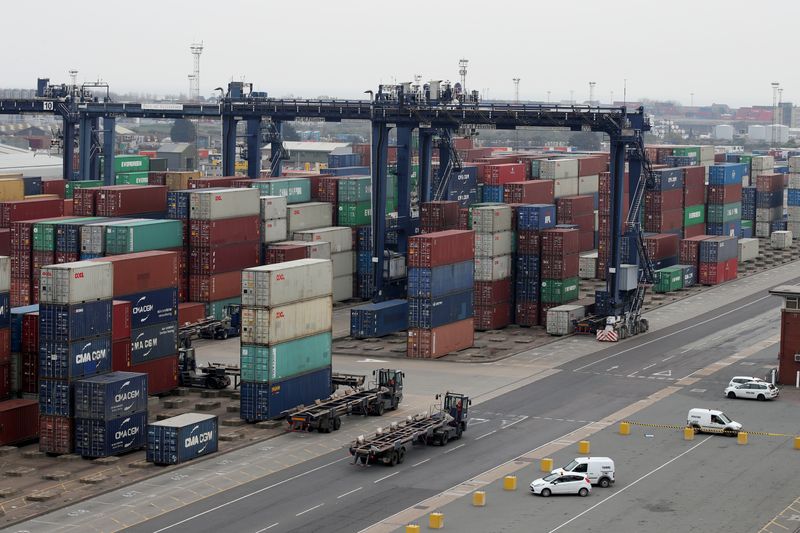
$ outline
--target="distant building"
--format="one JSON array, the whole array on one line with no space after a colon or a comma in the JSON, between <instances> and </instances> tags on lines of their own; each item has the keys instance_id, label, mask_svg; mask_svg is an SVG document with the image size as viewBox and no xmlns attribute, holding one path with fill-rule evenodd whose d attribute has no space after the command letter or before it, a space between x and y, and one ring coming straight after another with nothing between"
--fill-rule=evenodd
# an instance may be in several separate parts
<instances>
[{"instance_id":1,"label":"distant building","mask_svg":"<svg viewBox=\"0 0 800 533\"><path fill-rule=\"evenodd\" d=\"M733 140L734 130L733 126L729 125L719 125L714 126L713 133L714 139L718 140L731 141Z\"/></svg>"},{"instance_id":2,"label":"distant building","mask_svg":"<svg viewBox=\"0 0 800 533\"><path fill-rule=\"evenodd\" d=\"M157 157L162 158L167 160L167 169L172 171L195 170L198 159L196 146L192 143L180 142L178 143L166 143L161 145L157 150Z\"/></svg>"},{"instance_id":3,"label":"distant building","mask_svg":"<svg viewBox=\"0 0 800 533\"><path fill-rule=\"evenodd\" d=\"M283 162L293 168L303 168L307 162L313 168L317 164L328 164L328 155L335 152L340 153L346 151L351 152L349 143L323 142L301 141L285 141L283 144L288 153L289 158ZM267 159L271 153L271 147L268 145L262 148L262 153Z\"/></svg>"}]
</instances>

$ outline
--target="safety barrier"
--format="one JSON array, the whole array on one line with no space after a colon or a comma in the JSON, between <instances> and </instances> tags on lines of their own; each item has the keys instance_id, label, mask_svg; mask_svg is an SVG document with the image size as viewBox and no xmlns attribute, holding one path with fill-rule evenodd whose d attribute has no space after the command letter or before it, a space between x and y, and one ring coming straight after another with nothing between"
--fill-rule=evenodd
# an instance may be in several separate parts
<instances>
[{"instance_id":1,"label":"safety barrier","mask_svg":"<svg viewBox=\"0 0 800 533\"><path fill-rule=\"evenodd\" d=\"M620 426L624 423L630 426L637 426L658 429L684 430L695 431L691 428L683 425L659 424L655 424L633 421L624 421ZM746 431L748 435L764 436L769 437L793 437L800 439L791 434L756 431ZM708 428L701 431L704 433L734 435L741 432L733 432L725 430ZM622 435L622 428L620 428L620 432Z\"/></svg>"}]
</instances>

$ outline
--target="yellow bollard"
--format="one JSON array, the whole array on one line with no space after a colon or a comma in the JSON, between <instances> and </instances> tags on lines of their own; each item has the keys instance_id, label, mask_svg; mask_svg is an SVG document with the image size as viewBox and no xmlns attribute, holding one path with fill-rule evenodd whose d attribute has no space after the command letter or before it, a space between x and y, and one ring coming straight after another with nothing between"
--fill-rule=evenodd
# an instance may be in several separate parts
<instances>
[{"instance_id":1,"label":"yellow bollard","mask_svg":"<svg viewBox=\"0 0 800 533\"><path fill-rule=\"evenodd\" d=\"M442 513L434 512L429 515L429 529L442 529L444 526L444 516Z\"/></svg>"},{"instance_id":2,"label":"yellow bollard","mask_svg":"<svg viewBox=\"0 0 800 533\"><path fill-rule=\"evenodd\" d=\"M410 524L405 527L405 533L420 533L420 526L415 524Z\"/></svg>"},{"instance_id":3,"label":"yellow bollard","mask_svg":"<svg viewBox=\"0 0 800 533\"><path fill-rule=\"evenodd\" d=\"M738 432L737 437L737 443L741 445L746 445L748 442L748 433L746 432Z\"/></svg>"},{"instance_id":4,"label":"yellow bollard","mask_svg":"<svg viewBox=\"0 0 800 533\"><path fill-rule=\"evenodd\" d=\"M477 507L481 507L485 506L486 502L486 493L483 491L477 491L473 493L472 501L472 505Z\"/></svg>"},{"instance_id":5,"label":"yellow bollard","mask_svg":"<svg viewBox=\"0 0 800 533\"><path fill-rule=\"evenodd\" d=\"M631 432L630 423L626 422L620 422L619 427L619 434L625 436L630 435Z\"/></svg>"},{"instance_id":6,"label":"yellow bollard","mask_svg":"<svg viewBox=\"0 0 800 533\"><path fill-rule=\"evenodd\" d=\"M553 459L551 458L542 458L540 461L540 470L544 472L551 472L553 469Z\"/></svg>"},{"instance_id":7,"label":"yellow bollard","mask_svg":"<svg viewBox=\"0 0 800 533\"><path fill-rule=\"evenodd\" d=\"M796 436L794 439L794 449L800 450L800 436Z\"/></svg>"},{"instance_id":8,"label":"yellow bollard","mask_svg":"<svg viewBox=\"0 0 800 533\"><path fill-rule=\"evenodd\" d=\"M504 477L503 482L503 489L506 491L515 491L517 488L517 477L510 475Z\"/></svg>"},{"instance_id":9,"label":"yellow bollard","mask_svg":"<svg viewBox=\"0 0 800 533\"><path fill-rule=\"evenodd\" d=\"M583 440L585 441L580 441L578 444L578 452L582 455L588 455L590 452L590 441Z\"/></svg>"},{"instance_id":10,"label":"yellow bollard","mask_svg":"<svg viewBox=\"0 0 800 533\"><path fill-rule=\"evenodd\" d=\"M685 427L683 432L684 436L684 440L685 440L689 441L694 440L695 433L694 428L689 427Z\"/></svg>"}]
</instances>

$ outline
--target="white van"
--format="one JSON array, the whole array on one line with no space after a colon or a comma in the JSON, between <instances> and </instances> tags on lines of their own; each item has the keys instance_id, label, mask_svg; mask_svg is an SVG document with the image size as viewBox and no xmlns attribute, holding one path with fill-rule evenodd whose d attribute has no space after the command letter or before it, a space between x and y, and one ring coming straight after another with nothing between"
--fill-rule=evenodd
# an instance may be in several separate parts
<instances>
[{"instance_id":1,"label":"white van","mask_svg":"<svg viewBox=\"0 0 800 533\"><path fill-rule=\"evenodd\" d=\"M598 485L604 488L615 482L615 468L614 461L607 457L577 457L570 463L564 467L553 470L552 473L561 475L568 473L584 474L589 480L591 484Z\"/></svg>"},{"instance_id":2,"label":"white van","mask_svg":"<svg viewBox=\"0 0 800 533\"><path fill-rule=\"evenodd\" d=\"M701 408L694 408L689 411L687 417L687 426L694 428L696 432L708 431L716 433L720 432L729 436L735 436L742 428L741 424L732 420L721 411Z\"/></svg>"}]
</instances>

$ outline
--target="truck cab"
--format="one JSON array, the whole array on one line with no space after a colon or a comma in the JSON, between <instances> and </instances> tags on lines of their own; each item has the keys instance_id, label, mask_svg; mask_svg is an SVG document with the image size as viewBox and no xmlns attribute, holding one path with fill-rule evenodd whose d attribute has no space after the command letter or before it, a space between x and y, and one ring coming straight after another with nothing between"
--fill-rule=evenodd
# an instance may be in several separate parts
<instances>
[{"instance_id":1,"label":"truck cab","mask_svg":"<svg viewBox=\"0 0 800 533\"><path fill-rule=\"evenodd\" d=\"M393 369L380 369L372 372L376 379L376 388L381 390L378 400L373 406L373 414L380 416L386 410L395 410L401 402L403 398L403 386L404 372Z\"/></svg>"},{"instance_id":2,"label":"truck cab","mask_svg":"<svg viewBox=\"0 0 800 533\"><path fill-rule=\"evenodd\" d=\"M457 429L457 436L460 437L461 433L465 432L467 427L469 416L469 408L471 404L471 400L467 397L461 394L447 392L444 398L443 410L453 418L453 424Z\"/></svg>"}]
</instances>

